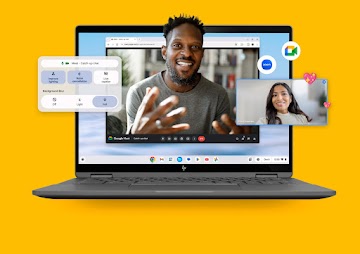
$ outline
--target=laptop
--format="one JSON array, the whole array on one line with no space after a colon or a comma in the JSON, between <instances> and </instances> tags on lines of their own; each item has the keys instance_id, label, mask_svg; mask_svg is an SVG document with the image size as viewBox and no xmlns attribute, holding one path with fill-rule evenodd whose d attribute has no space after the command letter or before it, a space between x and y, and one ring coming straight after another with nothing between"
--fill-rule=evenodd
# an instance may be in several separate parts
<instances>
[{"instance_id":1,"label":"laptop","mask_svg":"<svg viewBox=\"0 0 360 254\"><path fill-rule=\"evenodd\" d=\"M202 133L188 131L181 131L174 134L130 134L128 123L129 92L134 85L165 70L165 64L160 47L166 43L163 34L163 26L77 26L76 31L76 56L119 56L122 61L122 87L121 102L123 106L119 112L95 113L88 112L76 113L75 122L76 153L75 158L75 178L61 183L33 190L33 195L46 198L78 199L87 198L142 198L198 198L202 199L221 198L239 199L244 198L298 198L307 199L331 197L337 193L333 190L307 183L293 178L293 127L286 125L251 126L236 134ZM205 78L219 85L221 92L225 90L229 100L230 108L229 113L231 118L236 119L236 83L240 79L292 79L292 62L283 58L281 51L283 44L292 40L292 28L288 26L205 26L204 43L204 55L198 72ZM262 74L257 67L258 59L266 54L276 60L276 69L270 74ZM187 111L198 110L199 117L209 110L188 107Z\"/></svg>"}]
</instances>

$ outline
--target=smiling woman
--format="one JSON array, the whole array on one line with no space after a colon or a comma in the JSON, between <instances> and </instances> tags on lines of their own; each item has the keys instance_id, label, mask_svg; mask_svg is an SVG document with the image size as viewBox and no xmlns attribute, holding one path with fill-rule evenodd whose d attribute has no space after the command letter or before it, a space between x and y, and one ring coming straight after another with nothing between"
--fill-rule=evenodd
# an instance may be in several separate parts
<instances>
[{"instance_id":1,"label":"smiling woman","mask_svg":"<svg viewBox=\"0 0 360 254\"><path fill-rule=\"evenodd\" d=\"M266 110L266 117L260 118L257 123L258 124L305 124L309 123L312 119L300 109L300 107L295 98L290 87L285 83L278 82L274 84L271 88L267 97Z\"/></svg>"}]
</instances>

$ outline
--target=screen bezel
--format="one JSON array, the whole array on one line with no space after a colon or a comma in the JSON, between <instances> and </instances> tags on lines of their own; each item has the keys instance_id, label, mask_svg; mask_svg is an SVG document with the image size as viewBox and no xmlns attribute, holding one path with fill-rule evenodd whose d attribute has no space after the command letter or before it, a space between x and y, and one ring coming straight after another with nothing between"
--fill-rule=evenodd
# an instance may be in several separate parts
<instances>
[{"instance_id":1,"label":"screen bezel","mask_svg":"<svg viewBox=\"0 0 360 254\"><path fill-rule=\"evenodd\" d=\"M237 173L241 174L248 173L270 173L274 174L287 172L292 173L293 157L292 130L292 126L289 126L289 164L207 164L204 172L204 164L186 164L187 171L183 171L182 164L166 164L162 165L156 164L141 164L141 168L136 164L79 164L79 128L78 124L79 118L79 113L75 113L75 165L76 175L87 173L91 174L96 173L104 174L111 173L153 173L158 175L160 173L180 172L187 173L198 172L207 173ZM154 33L163 33L163 26L76 26L76 56L79 56L79 33L137 33L141 32ZM292 39L292 28L289 26L205 26L206 33L288 33L290 42ZM292 79L292 61L289 61L289 79ZM104 46L104 53L107 51Z\"/></svg>"}]
</instances>

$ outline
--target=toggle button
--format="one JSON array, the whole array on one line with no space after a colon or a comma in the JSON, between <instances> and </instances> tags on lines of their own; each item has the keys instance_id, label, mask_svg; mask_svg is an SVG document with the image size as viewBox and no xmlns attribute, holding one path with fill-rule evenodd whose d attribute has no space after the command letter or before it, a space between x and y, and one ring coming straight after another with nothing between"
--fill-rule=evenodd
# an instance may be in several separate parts
<instances>
[{"instance_id":1,"label":"toggle button","mask_svg":"<svg viewBox=\"0 0 360 254\"><path fill-rule=\"evenodd\" d=\"M92 102L94 106L99 108L100 107L105 107L112 108L117 106L118 102L117 97L113 96L95 96Z\"/></svg>"}]
</instances>

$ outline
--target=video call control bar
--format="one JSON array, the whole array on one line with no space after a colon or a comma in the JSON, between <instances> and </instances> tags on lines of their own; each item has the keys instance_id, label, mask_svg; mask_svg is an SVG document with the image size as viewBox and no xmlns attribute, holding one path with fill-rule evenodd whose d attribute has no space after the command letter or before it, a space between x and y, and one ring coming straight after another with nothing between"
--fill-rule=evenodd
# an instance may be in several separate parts
<instances>
[{"instance_id":1,"label":"video call control bar","mask_svg":"<svg viewBox=\"0 0 360 254\"><path fill-rule=\"evenodd\" d=\"M106 139L107 143L164 143L259 143L259 135L255 134L249 134L227 135L218 134L200 135L195 134L181 135L164 135L155 134L151 135L122 135L118 137L116 136L108 135Z\"/></svg>"}]
</instances>

